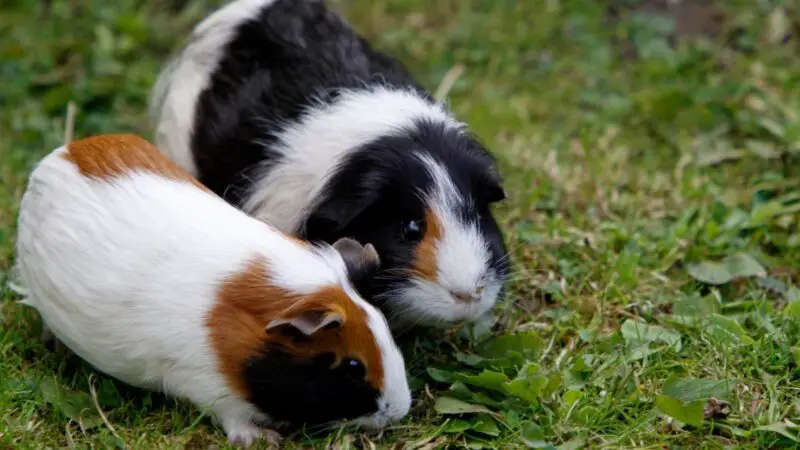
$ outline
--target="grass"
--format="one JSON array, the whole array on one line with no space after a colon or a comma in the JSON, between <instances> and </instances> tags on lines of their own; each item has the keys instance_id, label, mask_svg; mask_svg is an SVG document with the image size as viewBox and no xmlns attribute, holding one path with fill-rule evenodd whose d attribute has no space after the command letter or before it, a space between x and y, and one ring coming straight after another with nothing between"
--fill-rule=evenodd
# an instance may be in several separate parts
<instances>
[{"instance_id":1,"label":"grass","mask_svg":"<svg viewBox=\"0 0 800 450\"><path fill-rule=\"evenodd\" d=\"M514 253L515 274L506 303L498 307L496 327L468 338L456 331L441 339L421 337L405 343L416 399L409 419L376 437L342 429L327 435L298 434L287 437L287 447L346 448L800 448L800 253L800 22L800 4L788 1L736 2L685 0L668 9L665 1L339 0L335 5L381 48L402 58L432 91L449 79L448 102L500 159L510 198L497 211ZM0 6L0 250L0 275L12 264L16 209L32 164L63 141L63 117L69 100L77 104L76 137L125 130L151 136L146 114L147 93L165 57L180 45L190 27L215 5L201 0L9 1ZM39 345L39 319L7 293L0 305L0 448L224 448L224 436L196 408L135 391Z\"/></svg>"}]
</instances>

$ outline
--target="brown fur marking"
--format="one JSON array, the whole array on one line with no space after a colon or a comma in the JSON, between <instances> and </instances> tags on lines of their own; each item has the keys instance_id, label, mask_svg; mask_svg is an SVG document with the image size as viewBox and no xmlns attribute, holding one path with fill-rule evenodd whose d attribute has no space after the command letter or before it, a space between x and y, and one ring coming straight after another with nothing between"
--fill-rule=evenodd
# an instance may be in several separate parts
<instances>
[{"instance_id":1,"label":"brown fur marking","mask_svg":"<svg viewBox=\"0 0 800 450\"><path fill-rule=\"evenodd\" d=\"M340 286L330 286L305 297L292 294L271 284L268 277L266 260L261 256L256 256L240 271L223 282L218 292L217 303L210 312L206 324L210 330L212 346L218 357L220 369L233 389L246 398L249 394L242 371L249 358L263 354L266 344L282 346L291 354L297 355L298 361L306 361L322 353L331 352L338 356L337 364L347 357L357 358L364 363L369 383L382 391L384 378L381 354L367 323L368 318L365 312L351 300ZM322 329L311 335L309 341L296 343L276 329L265 331L266 325L275 319L290 317L298 311L309 311L336 312L344 318L344 325L338 329Z\"/></svg>"},{"instance_id":2,"label":"brown fur marking","mask_svg":"<svg viewBox=\"0 0 800 450\"><path fill-rule=\"evenodd\" d=\"M441 222L438 217L432 210L427 210L425 220L425 232L422 239L415 250L412 268L413 274L422 278L435 282L437 281L436 246L442 235Z\"/></svg>"},{"instance_id":3,"label":"brown fur marking","mask_svg":"<svg viewBox=\"0 0 800 450\"><path fill-rule=\"evenodd\" d=\"M185 181L191 183L207 192L212 192L189 174L170 160L148 141L138 136L130 134L109 134L91 137L73 142L68 145L68 151L64 154L64 158L75 164L84 176L106 180L122 176L137 171L146 171L172 180Z\"/></svg>"}]
</instances>

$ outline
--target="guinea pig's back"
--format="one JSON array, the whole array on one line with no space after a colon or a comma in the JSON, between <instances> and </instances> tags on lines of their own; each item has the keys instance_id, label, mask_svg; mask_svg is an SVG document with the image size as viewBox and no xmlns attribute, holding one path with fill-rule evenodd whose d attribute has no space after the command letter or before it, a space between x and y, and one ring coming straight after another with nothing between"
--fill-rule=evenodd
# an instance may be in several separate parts
<instances>
[{"instance_id":1,"label":"guinea pig's back","mask_svg":"<svg viewBox=\"0 0 800 450\"><path fill-rule=\"evenodd\" d=\"M85 161L77 160L67 147L61 147L45 157L32 172L20 209L17 245L17 262L22 283L28 292L26 303L36 308L55 335L87 362L131 384L147 387L150 380L157 382L170 365L188 367L177 359L187 352L195 359L193 366L213 364L213 356L190 351L206 340L203 322L216 297L217 282L245 264L250 251L244 243L258 235L258 231L242 214L187 179L166 176L141 167L104 177Z\"/></svg>"}]
</instances>

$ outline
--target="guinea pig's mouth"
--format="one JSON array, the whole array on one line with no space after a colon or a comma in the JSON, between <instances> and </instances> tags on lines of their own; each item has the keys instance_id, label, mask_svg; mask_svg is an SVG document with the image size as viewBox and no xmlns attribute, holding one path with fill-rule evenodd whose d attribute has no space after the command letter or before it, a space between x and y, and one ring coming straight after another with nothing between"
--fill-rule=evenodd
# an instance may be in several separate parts
<instances>
[{"instance_id":1,"label":"guinea pig's mouth","mask_svg":"<svg viewBox=\"0 0 800 450\"><path fill-rule=\"evenodd\" d=\"M385 428L399 419L386 410L380 410L370 415L364 416L346 422L347 424L371 431L377 431Z\"/></svg>"},{"instance_id":2,"label":"guinea pig's mouth","mask_svg":"<svg viewBox=\"0 0 800 450\"><path fill-rule=\"evenodd\" d=\"M496 302L503 284L494 276L486 276L487 281L479 284L470 294L447 288L441 284L421 278L412 278L406 288L396 291L397 302L390 317L393 322L412 322L417 325L438 326L450 326L458 322L471 322L489 311Z\"/></svg>"}]
</instances>

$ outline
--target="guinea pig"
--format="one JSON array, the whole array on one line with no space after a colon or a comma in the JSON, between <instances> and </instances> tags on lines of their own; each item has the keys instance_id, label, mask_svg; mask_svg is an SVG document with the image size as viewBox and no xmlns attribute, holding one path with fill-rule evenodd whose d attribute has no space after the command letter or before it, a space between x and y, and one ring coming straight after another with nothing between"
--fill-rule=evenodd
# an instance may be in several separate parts
<instances>
[{"instance_id":1,"label":"guinea pig","mask_svg":"<svg viewBox=\"0 0 800 450\"><path fill-rule=\"evenodd\" d=\"M324 425L343 422L369 428L380 428L407 415L411 400L403 358L380 311L360 297L347 278L347 266L362 267L373 252L346 241L337 244L348 249L343 256L329 244L310 244L283 233L231 206L174 164L146 140L132 135L102 135L74 142L50 152L33 170L19 210L16 267L22 292L28 295L22 302L38 310L47 329L71 351L102 372L136 387L159 390L210 409L232 442L248 445L266 432L258 422Z\"/></svg>"},{"instance_id":2,"label":"guinea pig","mask_svg":"<svg viewBox=\"0 0 800 450\"><path fill-rule=\"evenodd\" d=\"M163 68L151 95L151 109L157 147L213 191L252 216L305 240L333 242L344 236L373 244L382 261L375 277L366 277L355 286L363 296L383 309L392 324L446 325L475 319L489 311L501 295L509 272L505 240L489 207L506 198L495 159L455 116L423 89L397 60L374 49L339 16L318 0L235 0L213 13L193 29L189 43Z\"/></svg>"}]
</instances>

